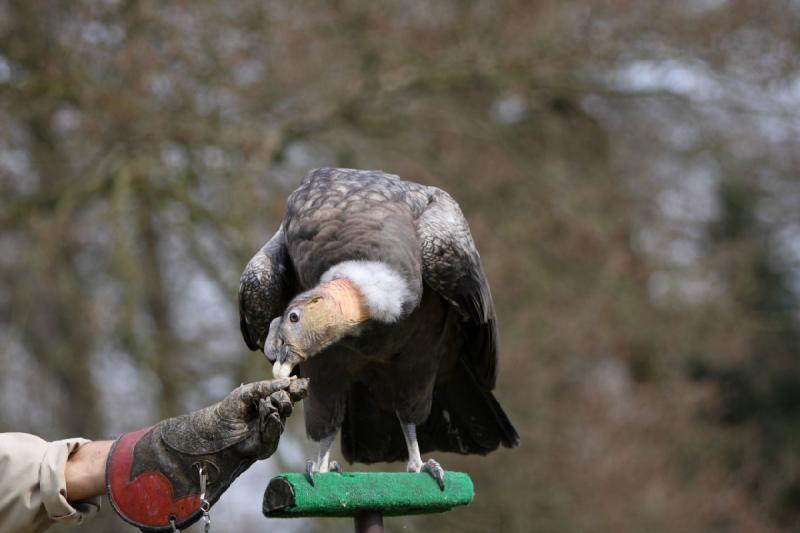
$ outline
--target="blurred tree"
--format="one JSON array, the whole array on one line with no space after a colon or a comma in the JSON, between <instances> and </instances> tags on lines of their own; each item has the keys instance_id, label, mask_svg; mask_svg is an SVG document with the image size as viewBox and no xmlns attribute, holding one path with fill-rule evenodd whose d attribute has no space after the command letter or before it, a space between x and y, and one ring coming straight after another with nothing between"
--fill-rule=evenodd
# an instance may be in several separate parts
<instances>
[{"instance_id":1,"label":"blurred tree","mask_svg":"<svg viewBox=\"0 0 800 533\"><path fill-rule=\"evenodd\" d=\"M769 531L792 524L798 508L797 384L800 188L796 179L800 134L796 67L800 53L800 11L795 3L740 0L691 2L405 1L395 3L274 1L223 2L0 1L0 429L32 431L47 437L112 435L217 400L238 382L267 376L270 369L239 340L235 296L242 266L278 225L288 193L311 167L329 165L379 168L448 189L464 207L492 284L501 327L500 399L523 434L523 447L480 459L440 457L445 467L468 470L479 492L474 506L441 516L398 519L389 524L414 530L611 531ZM240 532L265 528L254 494L265 480L240 480L251 488L221 501L214 511ZM299 469L306 453L298 416L275 462ZM118 530L121 524L108 512L87 530ZM350 529L350 523L305 522L296 528Z\"/></svg>"},{"instance_id":2,"label":"blurred tree","mask_svg":"<svg viewBox=\"0 0 800 533\"><path fill-rule=\"evenodd\" d=\"M724 255L725 259L719 262L730 290L729 302L750 326L746 352L741 359L721 358L695 360L692 368L695 378L715 381L719 390L719 404L715 414L720 422L728 426L731 438L742 443L729 450L727 460L733 471L745 478L749 489L784 526L795 524L800 516L800 473L797 463L800 438L800 368L797 349L800 345L799 304L797 295L790 288L789 277L772 245L773 237L757 217L760 194L756 186L739 181L722 183L719 192L721 211L719 219L710 226L710 238L716 254Z\"/></svg>"}]
</instances>

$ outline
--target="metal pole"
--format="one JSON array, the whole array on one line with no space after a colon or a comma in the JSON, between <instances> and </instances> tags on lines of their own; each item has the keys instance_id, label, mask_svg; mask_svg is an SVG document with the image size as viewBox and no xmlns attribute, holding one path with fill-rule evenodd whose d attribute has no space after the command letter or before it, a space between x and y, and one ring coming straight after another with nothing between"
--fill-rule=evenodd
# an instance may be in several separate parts
<instances>
[{"instance_id":1,"label":"metal pole","mask_svg":"<svg viewBox=\"0 0 800 533\"><path fill-rule=\"evenodd\" d=\"M365 511L367 512L358 513L354 515L355 531L357 533L384 533L383 518L381 512L377 511Z\"/></svg>"}]
</instances>

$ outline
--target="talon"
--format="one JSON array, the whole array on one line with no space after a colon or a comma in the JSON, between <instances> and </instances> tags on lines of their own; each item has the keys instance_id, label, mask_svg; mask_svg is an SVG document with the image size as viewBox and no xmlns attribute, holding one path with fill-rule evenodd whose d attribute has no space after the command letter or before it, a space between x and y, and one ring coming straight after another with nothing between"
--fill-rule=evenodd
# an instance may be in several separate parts
<instances>
[{"instance_id":1,"label":"talon","mask_svg":"<svg viewBox=\"0 0 800 533\"><path fill-rule=\"evenodd\" d=\"M442 492L445 488L444 481L444 475L445 471L438 462L432 459L430 459L422 465L419 471L425 471L429 473L434 479Z\"/></svg>"},{"instance_id":2,"label":"talon","mask_svg":"<svg viewBox=\"0 0 800 533\"><path fill-rule=\"evenodd\" d=\"M340 474L344 473L344 471L340 464L336 460L332 460L329 464L329 471L334 472L336 472Z\"/></svg>"},{"instance_id":3,"label":"talon","mask_svg":"<svg viewBox=\"0 0 800 533\"><path fill-rule=\"evenodd\" d=\"M315 487L314 473L316 469L316 463L309 459L306 463L306 474L310 484Z\"/></svg>"}]
</instances>

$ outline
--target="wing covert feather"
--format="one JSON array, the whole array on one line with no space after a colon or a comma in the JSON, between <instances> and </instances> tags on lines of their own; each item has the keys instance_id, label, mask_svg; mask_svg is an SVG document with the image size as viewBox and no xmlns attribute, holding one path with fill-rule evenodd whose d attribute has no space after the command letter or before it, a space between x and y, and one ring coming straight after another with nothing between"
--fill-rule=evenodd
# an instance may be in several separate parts
<instances>
[{"instance_id":1,"label":"wing covert feather","mask_svg":"<svg viewBox=\"0 0 800 533\"><path fill-rule=\"evenodd\" d=\"M423 280L457 309L462 318L468 340L467 349L470 365L479 384L489 390L494 389L497 373L497 337L495 311L490 289L481 264L480 257L473 241L468 224L455 200L445 191L430 186L430 202L418 220L418 232L421 243L422 267Z\"/></svg>"},{"instance_id":2,"label":"wing covert feather","mask_svg":"<svg viewBox=\"0 0 800 533\"><path fill-rule=\"evenodd\" d=\"M247 264L240 279L239 294L240 326L243 338L251 351L263 348L263 338L267 333L270 321L284 310L291 296L292 267L285 240L283 226L281 226L273 236L254 256Z\"/></svg>"}]
</instances>

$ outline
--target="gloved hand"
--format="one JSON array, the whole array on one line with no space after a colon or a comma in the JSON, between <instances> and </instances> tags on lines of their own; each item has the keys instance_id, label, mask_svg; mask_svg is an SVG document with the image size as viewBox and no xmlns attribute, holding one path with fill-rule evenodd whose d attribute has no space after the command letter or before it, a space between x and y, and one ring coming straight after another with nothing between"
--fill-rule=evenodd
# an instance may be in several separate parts
<instances>
[{"instance_id":1,"label":"gloved hand","mask_svg":"<svg viewBox=\"0 0 800 533\"><path fill-rule=\"evenodd\" d=\"M286 378L242 385L217 404L182 416L162 421L151 427L123 435L116 440L109 454L106 469L106 488L112 506L123 519L144 531L172 531L174 527L183 529L202 517L203 508L214 504L235 478L257 460L267 458L275 451L287 417L291 415L293 403L306 396L308 380ZM201 495L201 468L206 477L205 495ZM201 496L209 503L203 504Z\"/></svg>"}]
</instances>

